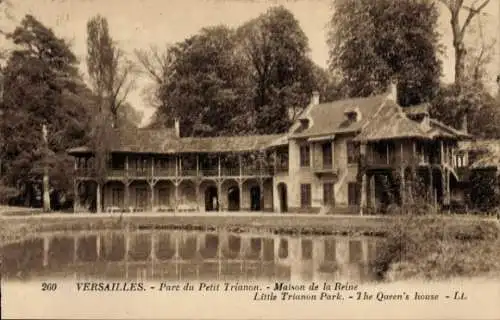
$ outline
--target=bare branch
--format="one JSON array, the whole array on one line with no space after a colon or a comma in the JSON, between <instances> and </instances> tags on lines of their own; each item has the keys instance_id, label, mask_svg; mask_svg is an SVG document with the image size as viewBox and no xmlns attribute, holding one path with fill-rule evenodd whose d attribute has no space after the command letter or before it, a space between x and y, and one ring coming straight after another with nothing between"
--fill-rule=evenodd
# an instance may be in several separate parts
<instances>
[{"instance_id":1,"label":"bare branch","mask_svg":"<svg viewBox=\"0 0 500 320\"><path fill-rule=\"evenodd\" d=\"M489 0L485 0L477 9L473 7L467 8L469 10L469 14L468 14L466 19L461 29L461 33L462 35L464 34L466 29L469 25L474 17L475 16L481 12L488 4L491 1ZM464 8L466 7L461 6Z\"/></svg>"},{"instance_id":2,"label":"bare branch","mask_svg":"<svg viewBox=\"0 0 500 320\"><path fill-rule=\"evenodd\" d=\"M165 49L161 50L156 46L152 46L146 50L135 50L135 56L140 65L142 73L145 74L152 80L158 84L163 84L165 80L165 76L168 74L173 61L173 57L170 53L170 47L168 44Z\"/></svg>"}]
</instances>

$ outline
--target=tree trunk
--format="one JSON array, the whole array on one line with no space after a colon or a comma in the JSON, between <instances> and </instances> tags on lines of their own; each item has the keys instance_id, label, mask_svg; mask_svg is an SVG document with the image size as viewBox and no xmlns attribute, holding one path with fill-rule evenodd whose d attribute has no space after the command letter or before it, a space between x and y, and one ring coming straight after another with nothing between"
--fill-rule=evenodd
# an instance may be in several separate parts
<instances>
[{"instance_id":1,"label":"tree trunk","mask_svg":"<svg viewBox=\"0 0 500 320\"><path fill-rule=\"evenodd\" d=\"M455 45L455 83L457 84L459 89L460 89L462 84L463 84L464 79L465 65L465 60L466 52L464 48L462 43L458 43L460 44Z\"/></svg>"},{"instance_id":2,"label":"tree trunk","mask_svg":"<svg viewBox=\"0 0 500 320\"><path fill-rule=\"evenodd\" d=\"M97 183L96 192L96 213L100 213L102 212L101 195L101 183Z\"/></svg>"},{"instance_id":3,"label":"tree trunk","mask_svg":"<svg viewBox=\"0 0 500 320\"><path fill-rule=\"evenodd\" d=\"M44 212L48 212L51 210L50 203L49 183L48 171L47 167L44 168L43 185L43 208Z\"/></svg>"}]
</instances>

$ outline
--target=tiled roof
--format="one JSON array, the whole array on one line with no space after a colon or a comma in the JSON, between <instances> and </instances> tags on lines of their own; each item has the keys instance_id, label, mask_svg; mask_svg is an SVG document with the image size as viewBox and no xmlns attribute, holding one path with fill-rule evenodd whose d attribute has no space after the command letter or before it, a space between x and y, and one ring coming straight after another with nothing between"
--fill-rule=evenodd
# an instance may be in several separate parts
<instances>
[{"instance_id":1,"label":"tiled roof","mask_svg":"<svg viewBox=\"0 0 500 320\"><path fill-rule=\"evenodd\" d=\"M175 151L184 153L193 152L204 152L208 153L213 152L240 152L260 150L269 147L271 143L281 137L281 135L255 135L253 136L241 136L221 137L199 138L183 138L179 139L179 148Z\"/></svg>"},{"instance_id":2,"label":"tiled roof","mask_svg":"<svg viewBox=\"0 0 500 320\"><path fill-rule=\"evenodd\" d=\"M200 138L180 138L176 137L174 131L170 129L129 129L124 130L115 130L114 137L112 140L111 150L117 152L156 153L182 153L199 152L204 153L227 152L241 152L258 150L269 146L272 142L278 140L282 135L240 136ZM87 147L77 147L67 151L71 154L91 152L91 148Z\"/></svg>"},{"instance_id":3,"label":"tiled roof","mask_svg":"<svg viewBox=\"0 0 500 320\"><path fill-rule=\"evenodd\" d=\"M413 106L410 106L402 108L405 113L409 115L428 114L429 112L429 108L430 108L429 104L425 103L417 105Z\"/></svg>"},{"instance_id":4,"label":"tiled roof","mask_svg":"<svg viewBox=\"0 0 500 320\"><path fill-rule=\"evenodd\" d=\"M378 110L382 103L386 99L386 95L378 95L373 97L346 99L328 103L324 103L316 105L308 111L308 116L312 121L309 128L297 133L291 135L292 138L297 138L310 137L337 133L358 132L367 121ZM361 113L361 120L357 122L351 122L346 120L344 112L358 108Z\"/></svg>"},{"instance_id":5,"label":"tiled roof","mask_svg":"<svg viewBox=\"0 0 500 320\"><path fill-rule=\"evenodd\" d=\"M423 122L416 121L409 117L416 115L428 115L429 104L425 104L402 108L397 104L386 94L363 98L347 99L329 103L319 104L307 109L301 117L311 119L310 127L304 130L299 130L291 134L291 138L309 138L319 136L325 136L339 133L360 132L355 140L364 141L412 137L414 138L433 139L437 137L465 139L471 137L462 132L433 119ZM359 111L361 117L360 121L349 121L344 114L354 110Z\"/></svg>"},{"instance_id":6,"label":"tiled roof","mask_svg":"<svg viewBox=\"0 0 500 320\"><path fill-rule=\"evenodd\" d=\"M412 107L401 107L389 99L376 114L374 114L360 134L355 139L359 141L372 141L403 138L409 138L432 139L436 138L469 139L471 136L461 131L455 129L427 116L421 121L416 121L409 116L417 114L427 115L427 105L424 104Z\"/></svg>"},{"instance_id":7,"label":"tiled roof","mask_svg":"<svg viewBox=\"0 0 500 320\"><path fill-rule=\"evenodd\" d=\"M399 106L392 101L386 101L384 104L376 114L374 114L362 131L355 139L358 141L375 141L380 140L411 137L412 138L420 138L424 139L428 138L426 133L421 124L408 118Z\"/></svg>"},{"instance_id":8,"label":"tiled roof","mask_svg":"<svg viewBox=\"0 0 500 320\"><path fill-rule=\"evenodd\" d=\"M178 138L173 129L154 129L122 128L114 130L113 134L111 150L118 152L163 153L184 153L199 152L203 153L252 151L272 147L286 145L289 138L305 138L314 139L331 136L341 133L357 133L357 141L368 141L401 138L413 138L432 139L439 137L459 139L470 136L432 119L420 122L412 120L407 114L418 113L425 113L426 105L407 108L402 108L385 94L370 97L349 99L315 105L311 105L301 114L300 119L309 119L309 127L304 128L295 123L288 134L280 135L235 136L227 137L195 138ZM355 110L360 115L358 120L348 119L345 113ZM87 147L80 147L67 151L71 153L82 153L92 151Z\"/></svg>"}]
</instances>

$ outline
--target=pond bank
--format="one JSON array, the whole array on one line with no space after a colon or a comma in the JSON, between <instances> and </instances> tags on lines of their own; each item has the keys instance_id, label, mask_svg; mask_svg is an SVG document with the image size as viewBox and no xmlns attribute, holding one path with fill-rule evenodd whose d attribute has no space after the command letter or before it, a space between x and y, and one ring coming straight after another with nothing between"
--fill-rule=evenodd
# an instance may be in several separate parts
<instances>
[{"instance_id":1,"label":"pond bank","mask_svg":"<svg viewBox=\"0 0 500 320\"><path fill-rule=\"evenodd\" d=\"M1 244L14 241L20 237L40 232L61 231L73 231L134 228L147 229L177 229L214 231L221 230L233 232L266 232L276 234L342 235L384 236L389 232L394 221L401 220L400 216L320 215L293 214L257 213L244 212L230 213L224 213L182 214L172 215L153 213L117 214L62 214L58 213L23 215L5 215L0 218L1 224L0 228ZM481 237L481 231L485 229L498 228L499 222L493 218L446 215L415 216L419 224L435 224L437 219L446 222L447 228L453 233L466 238L474 238Z\"/></svg>"}]
</instances>

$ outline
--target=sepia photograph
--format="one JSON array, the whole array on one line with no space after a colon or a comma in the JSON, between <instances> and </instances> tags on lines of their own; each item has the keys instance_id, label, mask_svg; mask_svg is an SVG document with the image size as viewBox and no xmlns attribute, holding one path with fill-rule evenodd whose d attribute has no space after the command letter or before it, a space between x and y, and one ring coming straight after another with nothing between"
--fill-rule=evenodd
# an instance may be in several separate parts
<instances>
[{"instance_id":1,"label":"sepia photograph","mask_svg":"<svg viewBox=\"0 0 500 320\"><path fill-rule=\"evenodd\" d=\"M500 319L500 297L500 0L0 0L0 318L70 319Z\"/></svg>"}]
</instances>

